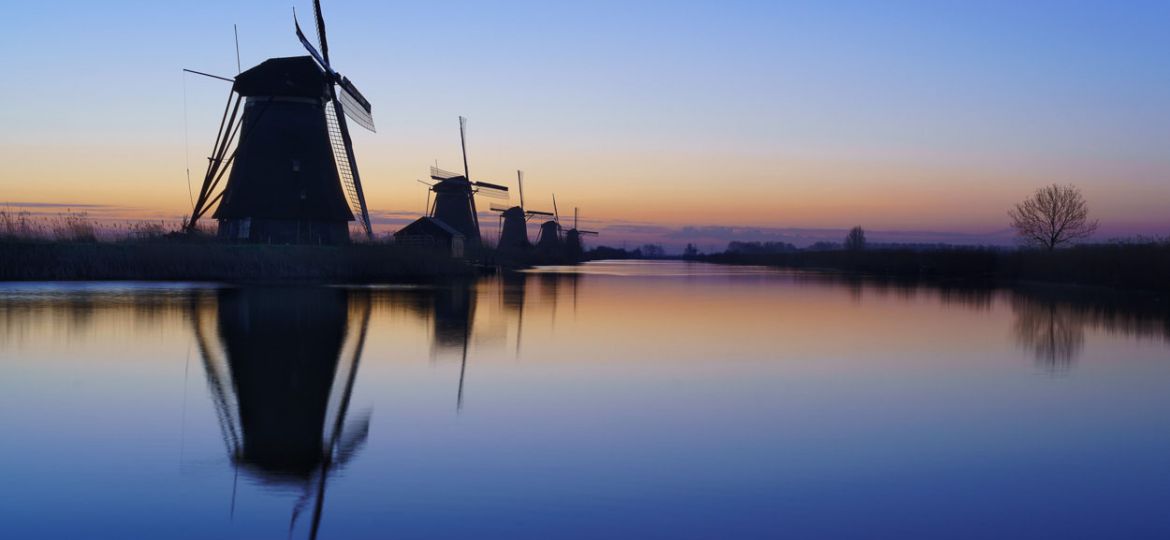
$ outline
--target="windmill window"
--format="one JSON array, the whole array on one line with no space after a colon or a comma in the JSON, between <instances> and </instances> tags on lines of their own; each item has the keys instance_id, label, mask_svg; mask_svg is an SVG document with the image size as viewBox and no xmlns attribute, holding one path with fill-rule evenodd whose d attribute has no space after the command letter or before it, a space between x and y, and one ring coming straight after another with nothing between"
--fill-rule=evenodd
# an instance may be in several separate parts
<instances>
[{"instance_id":1,"label":"windmill window","mask_svg":"<svg viewBox=\"0 0 1170 540\"><path fill-rule=\"evenodd\" d=\"M293 159L295 160L292 160L292 171L295 172L300 172L301 168L301 165L300 160Z\"/></svg>"}]
</instances>

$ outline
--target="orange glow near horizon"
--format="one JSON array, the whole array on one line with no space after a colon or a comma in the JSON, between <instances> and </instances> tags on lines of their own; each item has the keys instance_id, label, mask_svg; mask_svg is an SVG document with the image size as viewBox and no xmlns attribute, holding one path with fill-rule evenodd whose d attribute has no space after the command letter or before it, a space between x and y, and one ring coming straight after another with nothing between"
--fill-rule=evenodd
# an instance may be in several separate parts
<instances>
[{"instance_id":1,"label":"orange glow near horizon","mask_svg":"<svg viewBox=\"0 0 1170 540\"><path fill-rule=\"evenodd\" d=\"M679 163L640 164L635 155L598 164L560 155L566 164L541 163L541 169L527 169L526 195L529 208L552 210L551 194L556 192L563 218L571 215L573 206L580 207L586 223L642 223L669 227L716 225L722 226L839 228L859 224L872 228L941 231L995 230L1006 226L1005 209L1051 178L1081 180L1094 214L1105 222L1156 224L1164 219L1170 186L1144 182L1123 191L1100 186L1099 173L1046 173L1037 169L1016 174L1002 171L859 162L816 162L775 158L764 167L704 163L700 158L682 158ZM182 170L182 149L160 144L128 154L118 144L70 146L64 153L69 159L48 160L60 147L30 146L13 150L26 159L10 160L12 177L38 180L5 186L3 204L18 205L23 202L110 205L112 212L128 219L181 218L190 208L185 177ZM366 195L372 212L423 213L426 190L414 180L426 174L427 161L398 155L380 156L371 140L361 147ZM473 162L481 177L515 187L514 173L499 159ZM192 158L192 189L198 189L202 162Z\"/></svg>"}]
</instances>

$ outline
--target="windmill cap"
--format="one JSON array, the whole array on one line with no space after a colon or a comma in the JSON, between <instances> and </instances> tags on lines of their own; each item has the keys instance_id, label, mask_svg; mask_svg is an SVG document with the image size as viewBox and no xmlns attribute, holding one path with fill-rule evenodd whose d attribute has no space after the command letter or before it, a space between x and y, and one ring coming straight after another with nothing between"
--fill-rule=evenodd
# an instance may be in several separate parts
<instances>
[{"instance_id":1,"label":"windmill cap","mask_svg":"<svg viewBox=\"0 0 1170 540\"><path fill-rule=\"evenodd\" d=\"M299 57L271 58L237 76L233 88L235 92L242 96L267 96L321 98L327 97L327 76L310 56L297 56Z\"/></svg>"}]
</instances>

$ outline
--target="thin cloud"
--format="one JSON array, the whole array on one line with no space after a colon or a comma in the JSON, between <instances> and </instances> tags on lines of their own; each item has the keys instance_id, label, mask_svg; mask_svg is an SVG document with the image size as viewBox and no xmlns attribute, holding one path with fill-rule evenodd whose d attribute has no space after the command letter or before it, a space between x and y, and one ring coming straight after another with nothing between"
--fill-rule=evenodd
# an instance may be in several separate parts
<instances>
[{"instance_id":1,"label":"thin cloud","mask_svg":"<svg viewBox=\"0 0 1170 540\"><path fill-rule=\"evenodd\" d=\"M0 202L0 207L15 208L34 208L57 209L92 209L117 210L128 209L128 207L102 204L82 203L65 203L43 202Z\"/></svg>"}]
</instances>

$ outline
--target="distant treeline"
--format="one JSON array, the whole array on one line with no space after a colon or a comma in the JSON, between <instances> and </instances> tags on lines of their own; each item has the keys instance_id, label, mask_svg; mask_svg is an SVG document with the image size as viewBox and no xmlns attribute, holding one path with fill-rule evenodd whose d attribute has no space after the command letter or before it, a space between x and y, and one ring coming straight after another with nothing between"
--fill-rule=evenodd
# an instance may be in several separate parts
<instances>
[{"instance_id":1,"label":"distant treeline","mask_svg":"<svg viewBox=\"0 0 1170 540\"><path fill-rule=\"evenodd\" d=\"M1170 241L1145 241L1082 245L1057 250L954 247L872 247L862 250L824 249L770 249L762 245L745 248L743 244L735 243L725 253L693 256L687 258L715 263L760 265L810 269L819 268L874 275L918 278L999 281L1028 281L1102 286L1163 291L1170 292Z\"/></svg>"},{"instance_id":2,"label":"distant treeline","mask_svg":"<svg viewBox=\"0 0 1170 540\"><path fill-rule=\"evenodd\" d=\"M360 283L392 280L424 280L445 276L470 275L475 270L468 263L428 251L417 251L385 244L358 244L342 246L277 246L249 244L227 244L209 241L187 241L172 237L151 240L110 242L76 241L47 241L0 239L0 281L30 280L125 280L178 281L319 281Z\"/></svg>"},{"instance_id":3,"label":"distant treeline","mask_svg":"<svg viewBox=\"0 0 1170 540\"><path fill-rule=\"evenodd\" d=\"M606 246L598 246L587 251L586 256L586 260L615 260L638 259L661 259L666 258L665 251L662 246L655 244L647 244L634 249L618 248Z\"/></svg>"}]
</instances>

